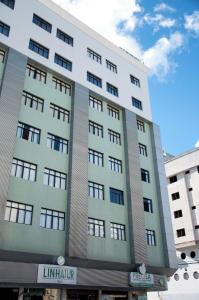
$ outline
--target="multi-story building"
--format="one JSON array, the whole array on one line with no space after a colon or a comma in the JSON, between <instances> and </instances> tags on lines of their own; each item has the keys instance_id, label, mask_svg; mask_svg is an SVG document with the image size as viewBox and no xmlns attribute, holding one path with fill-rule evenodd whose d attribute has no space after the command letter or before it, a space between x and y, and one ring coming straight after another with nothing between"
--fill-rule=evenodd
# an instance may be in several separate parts
<instances>
[{"instance_id":1,"label":"multi-story building","mask_svg":"<svg viewBox=\"0 0 199 300\"><path fill-rule=\"evenodd\" d=\"M35 299L58 297L60 289L61 299L86 299L127 297L137 298L148 290L166 290L166 278L174 272L176 267L176 259L168 204L160 138L158 126L152 122L147 83L148 68L131 55L108 41L49 0L0 0L0 171L0 286L6 288L0 290L0 299Z\"/></svg>"},{"instance_id":2,"label":"multi-story building","mask_svg":"<svg viewBox=\"0 0 199 300\"><path fill-rule=\"evenodd\" d=\"M168 182L168 189L174 236L177 253L178 263L178 269L168 282L168 292L161 293L162 299L166 300L170 298L176 300L198 300L199 288L198 282L199 276L199 213L198 215L199 206L199 148L194 149L174 157L165 157L170 160L166 160L165 165L166 174ZM154 296L153 294L153 299L157 299Z\"/></svg>"}]
</instances>

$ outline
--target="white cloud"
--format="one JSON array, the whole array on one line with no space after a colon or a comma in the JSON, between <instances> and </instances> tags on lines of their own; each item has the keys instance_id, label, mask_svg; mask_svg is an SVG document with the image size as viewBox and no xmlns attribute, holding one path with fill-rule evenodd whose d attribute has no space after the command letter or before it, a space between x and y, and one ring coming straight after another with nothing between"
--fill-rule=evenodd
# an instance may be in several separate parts
<instances>
[{"instance_id":1,"label":"white cloud","mask_svg":"<svg viewBox=\"0 0 199 300\"><path fill-rule=\"evenodd\" d=\"M165 77L173 68L176 65L174 61L172 61L171 55L178 50L182 48L184 41L184 39L181 33L177 32L175 32L168 38L164 37L160 38L155 44L154 46L145 51L144 55L143 56L144 58L144 62L152 69L152 73L157 76L162 81Z\"/></svg>"},{"instance_id":2,"label":"white cloud","mask_svg":"<svg viewBox=\"0 0 199 300\"><path fill-rule=\"evenodd\" d=\"M186 29L198 35L199 33L199 11L194 11L193 14L189 15L185 15L184 18L185 16L185 29Z\"/></svg>"},{"instance_id":3,"label":"white cloud","mask_svg":"<svg viewBox=\"0 0 199 300\"><path fill-rule=\"evenodd\" d=\"M154 11L157 12L163 11L164 12L175 12L176 10L172 7L163 2L155 6Z\"/></svg>"},{"instance_id":4,"label":"white cloud","mask_svg":"<svg viewBox=\"0 0 199 300\"><path fill-rule=\"evenodd\" d=\"M154 30L157 31L161 28L160 27L166 28L170 28L174 26L176 24L176 20L174 19L164 17L162 14L157 14L154 16L149 15L151 14L145 14L143 18L142 22L146 22L147 24L152 25L154 26Z\"/></svg>"},{"instance_id":5,"label":"white cloud","mask_svg":"<svg viewBox=\"0 0 199 300\"><path fill-rule=\"evenodd\" d=\"M141 7L137 4L137 0L71 0L52 0L56 3L83 22L108 39L117 45L121 46L130 52L137 57L141 57L141 47L137 41L132 37L131 38L127 37L130 31L132 32L136 26L138 20L134 13L141 12ZM118 31L117 26L122 21L124 25L122 30Z\"/></svg>"},{"instance_id":6,"label":"white cloud","mask_svg":"<svg viewBox=\"0 0 199 300\"><path fill-rule=\"evenodd\" d=\"M163 79L172 69L175 65L173 61L171 61L171 55L181 47L183 43L183 36L179 33L175 33L168 38L164 37L159 39L151 48L145 51L140 43L132 35L134 29L140 24L135 14L142 11L142 9L139 5L137 0L61 0L52 0L63 8L99 33L107 38L115 44L125 49L140 59L145 61L146 65L152 68L152 74L156 75L159 79ZM160 26L165 27L170 27L174 26L175 20L174 20L160 16L158 17ZM122 21L123 26L118 29L118 24L121 24Z\"/></svg>"},{"instance_id":7,"label":"white cloud","mask_svg":"<svg viewBox=\"0 0 199 300\"><path fill-rule=\"evenodd\" d=\"M199 139L194 146L195 147L199 147Z\"/></svg>"}]
</instances>

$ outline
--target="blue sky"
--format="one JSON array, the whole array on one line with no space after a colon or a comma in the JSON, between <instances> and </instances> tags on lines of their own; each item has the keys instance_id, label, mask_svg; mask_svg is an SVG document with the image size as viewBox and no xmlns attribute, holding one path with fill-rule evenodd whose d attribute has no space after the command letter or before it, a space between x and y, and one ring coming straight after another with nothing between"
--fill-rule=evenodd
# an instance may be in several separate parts
<instances>
[{"instance_id":1,"label":"blue sky","mask_svg":"<svg viewBox=\"0 0 199 300\"><path fill-rule=\"evenodd\" d=\"M193 148L197 141L199 147L199 98L198 94L199 88L199 0L168 0L164 1L152 0L53 0L72 14L117 45L121 46L142 60L151 68L151 74L149 78L149 88L154 122L160 125L163 146L166 151L175 155Z\"/></svg>"}]
</instances>

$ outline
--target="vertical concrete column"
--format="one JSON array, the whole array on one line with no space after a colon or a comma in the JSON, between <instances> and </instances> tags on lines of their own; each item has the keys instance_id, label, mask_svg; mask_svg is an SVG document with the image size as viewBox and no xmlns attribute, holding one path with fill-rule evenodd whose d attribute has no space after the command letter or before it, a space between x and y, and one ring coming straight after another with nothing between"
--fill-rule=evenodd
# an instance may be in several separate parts
<instances>
[{"instance_id":1,"label":"vertical concrete column","mask_svg":"<svg viewBox=\"0 0 199 300\"><path fill-rule=\"evenodd\" d=\"M164 165L163 156L163 152L162 148L159 128L156 124L152 124L151 129L151 133L152 147L154 164L156 184L157 188L157 194L159 201L159 205L161 225L161 230L164 249L165 261L166 266L172 268L177 269L177 263L175 247L172 227L171 216L169 205L168 193L167 188L167 184Z\"/></svg>"},{"instance_id":2,"label":"vertical concrete column","mask_svg":"<svg viewBox=\"0 0 199 300\"><path fill-rule=\"evenodd\" d=\"M147 263L146 241L145 236L145 224L144 217L143 200L143 196L141 180L141 172L140 168L138 147L137 126L136 115L132 112L125 109L123 114L124 118L124 130L125 150L126 170L127 192L128 211L129 225L129 235L131 251L131 257L132 263Z\"/></svg>"},{"instance_id":3,"label":"vertical concrete column","mask_svg":"<svg viewBox=\"0 0 199 300\"><path fill-rule=\"evenodd\" d=\"M19 288L18 300L23 300L24 288Z\"/></svg>"},{"instance_id":4,"label":"vertical concrete column","mask_svg":"<svg viewBox=\"0 0 199 300\"><path fill-rule=\"evenodd\" d=\"M16 136L16 131L18 120L21 104L22 93L24 85L26 65L27 61L27 57L12 49L9 49L3 76L0 94L0 220L2 221L4 217L6 203L8 190L9 180L14 148Z\"/></svg>"},{"instance_id":5,"label":"vertical concrete column","mask_svg":"<svg viewBox=\"0 0 199 300\"><path fill-rule=\"evenodd\" d=\"M65 289L60 289L60 300L67 300L67 290Z\"/></svg>"},{"instance_id":6,"label":"vertical concrete column","mask_svg":"<svg viewBox=\"0 0 199 300\"><path fill-rule=\"evenodd\" d=\"M70 159L68 179L68 196L67 219L68 236L66 242L66 255L70 257L87 258L87 229L88 207L88 142L88 112L89 90L79 84L75 83L73 102L72 107L71 132Z\"/></svg>"}]
</instances>

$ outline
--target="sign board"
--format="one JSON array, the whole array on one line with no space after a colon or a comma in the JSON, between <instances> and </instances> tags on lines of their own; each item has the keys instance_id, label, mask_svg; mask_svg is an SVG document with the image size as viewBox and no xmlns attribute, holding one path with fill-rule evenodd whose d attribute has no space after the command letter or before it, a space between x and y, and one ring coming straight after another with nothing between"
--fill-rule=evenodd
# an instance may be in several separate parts
<instances>
[{"instance_id":1,"label":"sign board","mask_svg":"<svg viewBox=\"0 0 199 300\"><path fill-rule=\"evenodd\" d=\"M39 264L38 269L37 283L44 283L63 284L76 284L77 282L77 268L67 266L51 265Z\"/></svg>"},{"instance_id":2,"label":"sign board","mask_svg":"<svg viewBox=\"0 0 199 300\"><path fill-rule=\"evenodd\" d=\"M138 272L131 272L130 275L130 282L129 284L134 287L146 288L151 287L154 285L154 278L153 274L149 274L149 273L142 274Z\"/></svg>"}]
</instances>

